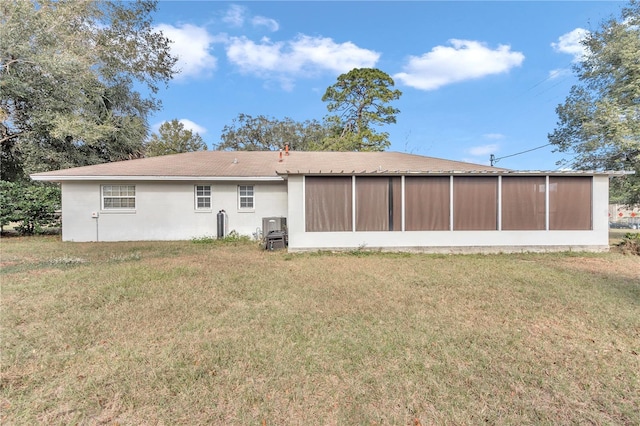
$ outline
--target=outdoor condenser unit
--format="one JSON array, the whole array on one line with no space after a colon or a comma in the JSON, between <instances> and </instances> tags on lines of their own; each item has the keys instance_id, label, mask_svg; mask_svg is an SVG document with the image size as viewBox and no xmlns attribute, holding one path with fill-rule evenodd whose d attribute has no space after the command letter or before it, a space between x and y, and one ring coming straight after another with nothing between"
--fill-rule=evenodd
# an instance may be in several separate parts
<instances>
[{"instance_id":1,"label":"outdoor condenser unit","mask_svg":"<svg viewBox=\"0 0 640 426\"><path fill-rule=\"evenodd\" d=\"M268 250L283 249L287 247L287 237L286 218L282 217L267 217L262 219L262 225L264 248Z\"/></svg>"},{"instance_id":2,"label":"outdoor condenser unit","mask_svg":"<svg viewBox=\"0 0 640 426\"><path fill-rule=\"evenodd\" d=\"M267 237L270 232L278 231L279 232L286 232L287 228L286 223L286 217L266 217L262 219L262 231L263 237Z\"/></svg>"}]
</instances>

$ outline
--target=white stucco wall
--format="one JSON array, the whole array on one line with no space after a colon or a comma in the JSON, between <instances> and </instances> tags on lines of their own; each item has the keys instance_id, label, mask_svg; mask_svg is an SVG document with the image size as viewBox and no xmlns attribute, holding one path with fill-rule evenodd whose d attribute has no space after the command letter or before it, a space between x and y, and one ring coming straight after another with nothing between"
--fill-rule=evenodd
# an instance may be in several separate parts
<instances>
[{"instance_id":1,"label":"white stucco wall","mask_svg":"<svg viewBox=\"0 0 640 426\"><path fill-rule=\"evenodd\" d=\"M304 205L304 185L302 176L290 176L288 180L288 214L289 250L296 251L326 249L326 250L363 248L370 249L415 250L430 252L501 252L570 250L603 251L608 250L608 202L609 180L608 176L595 176L593 181L592 216L594 229L583 231L414 231L382 232L305 232Z\"/></svg>"},{"instance_id":2,"label":"white stucco wall","mask_svg":"<svg viewBox=\"0 0 640 426\"><path fill-rule=\"evenodd\" d=\"M62 182L62 240L67 241L125 241L148 240L182 240L206 236L216 237L217 231L217 213L224 208L227 214L227 231L234 230L240 234L251 236L262 226L262 217L279 216L287 216L287 203L286 182L242 182L243 185L254 185L254 210L242 210L238 208L237 182L121 182L96 182ZM136 185L136 209L132 211L101 210L101 186L106 184L129 185ZM208 210L195 210L194 189L195 184L212 186L212 208ZM97 218L91 217L94 212L98 214Z\"/></svg>"}]
</instances>

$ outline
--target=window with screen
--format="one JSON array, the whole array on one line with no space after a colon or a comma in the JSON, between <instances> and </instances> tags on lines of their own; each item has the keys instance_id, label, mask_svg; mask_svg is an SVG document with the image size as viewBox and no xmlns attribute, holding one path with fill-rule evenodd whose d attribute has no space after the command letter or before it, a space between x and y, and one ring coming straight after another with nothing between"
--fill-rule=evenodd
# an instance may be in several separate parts
<instances>
[{"instance_id":1,"label":"window with screen","mask_svg":"<svg viewBox=\"0 0 640 426\"><path fill-rule=\"evenodd\" d=\"M238 199L239 209L247 209L251 210L254 209L254 185L238 185Z\"/></svg>"},{"instance_id":2,"label":"window with screen","mask_svg":"<svg viewBox=\"0 0 640 426\"><path fill-rule=\"evenodd\" d=\"M102 208L105 210L134 210L136 207L136 190L135 185L102 185Z\"/></svg>"},{"instance_id":3,"label":"window with screen","mask_svg":"<svg viewBox=\"0 0 640 426\"><path fill-rule=\"evenodd\" d=\"M203 209L207 210L211 209L211 185L195 185L195 205L196 209Z\"/></svg>"}]
</instances>

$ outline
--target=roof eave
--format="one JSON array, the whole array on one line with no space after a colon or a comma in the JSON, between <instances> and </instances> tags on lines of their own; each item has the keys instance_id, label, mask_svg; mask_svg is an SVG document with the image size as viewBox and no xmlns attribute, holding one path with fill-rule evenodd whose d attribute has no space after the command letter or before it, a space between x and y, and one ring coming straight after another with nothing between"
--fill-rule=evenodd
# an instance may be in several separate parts
<instances>
[{"instance_id":1,"label":"roof eave","mask_svg":"<svg viewBox=\"0 0 640 426\"><path fill-rule=\"evenodd\" d=\"M70 176L59 176L51 175L35 174L30 176L32 180L37 181L64 182L62 181L255 181L263 181L267 182L280 181L284 180L282 176L139 176L129 175L107 176L74 175Z\"/></svg>"},{"instance_id":2,"label":"roof eave","mask_svg":"<svg viewBox=\"0 0 640 426\"><path fill-rule=\"evenodd\" d=\"M377 170L370 171L364 170L360 171L330 170L310 170L306 171L294 170L288 170L277 173L282 176L295 175L370 175L374 174L381 175L525 175L530 176L534 175L565 176L598 176L621 176L635 174L635 171L578 171L574 170L558 171L543 171L531 170L527 171L515 170L470 170L466 171L460 170L426 170L422 171L418 170L395 171L385 170L381 171Z\"/></svg>"}]
</instances>

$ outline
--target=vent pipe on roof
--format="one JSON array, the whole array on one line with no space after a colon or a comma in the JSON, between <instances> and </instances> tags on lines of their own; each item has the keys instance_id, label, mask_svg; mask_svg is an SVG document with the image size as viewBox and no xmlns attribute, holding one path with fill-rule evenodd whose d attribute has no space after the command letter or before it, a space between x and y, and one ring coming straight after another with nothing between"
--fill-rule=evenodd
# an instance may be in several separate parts
<instances>
[{"instance_id":1,"label":"vent pipe on roof","mask_svg":"<svg viewBox=\"0 0 640 426\"><path fill-rule=\"evenodd\" d=\"M282 149L280 149L279 154L279 162L282 162L283 160L283 153Z\"/></svg>"},{"instance_id":2,"label":"vent pipe on roof","mask_svg":"<svg viewBox=\"0 0 640 426\"><path fill-rule=\"evenodd\" d=\"M289 143L285 144L285 155L288 156L289 154L289 144L287 144Z\"/></svg>"}]
</instances>

